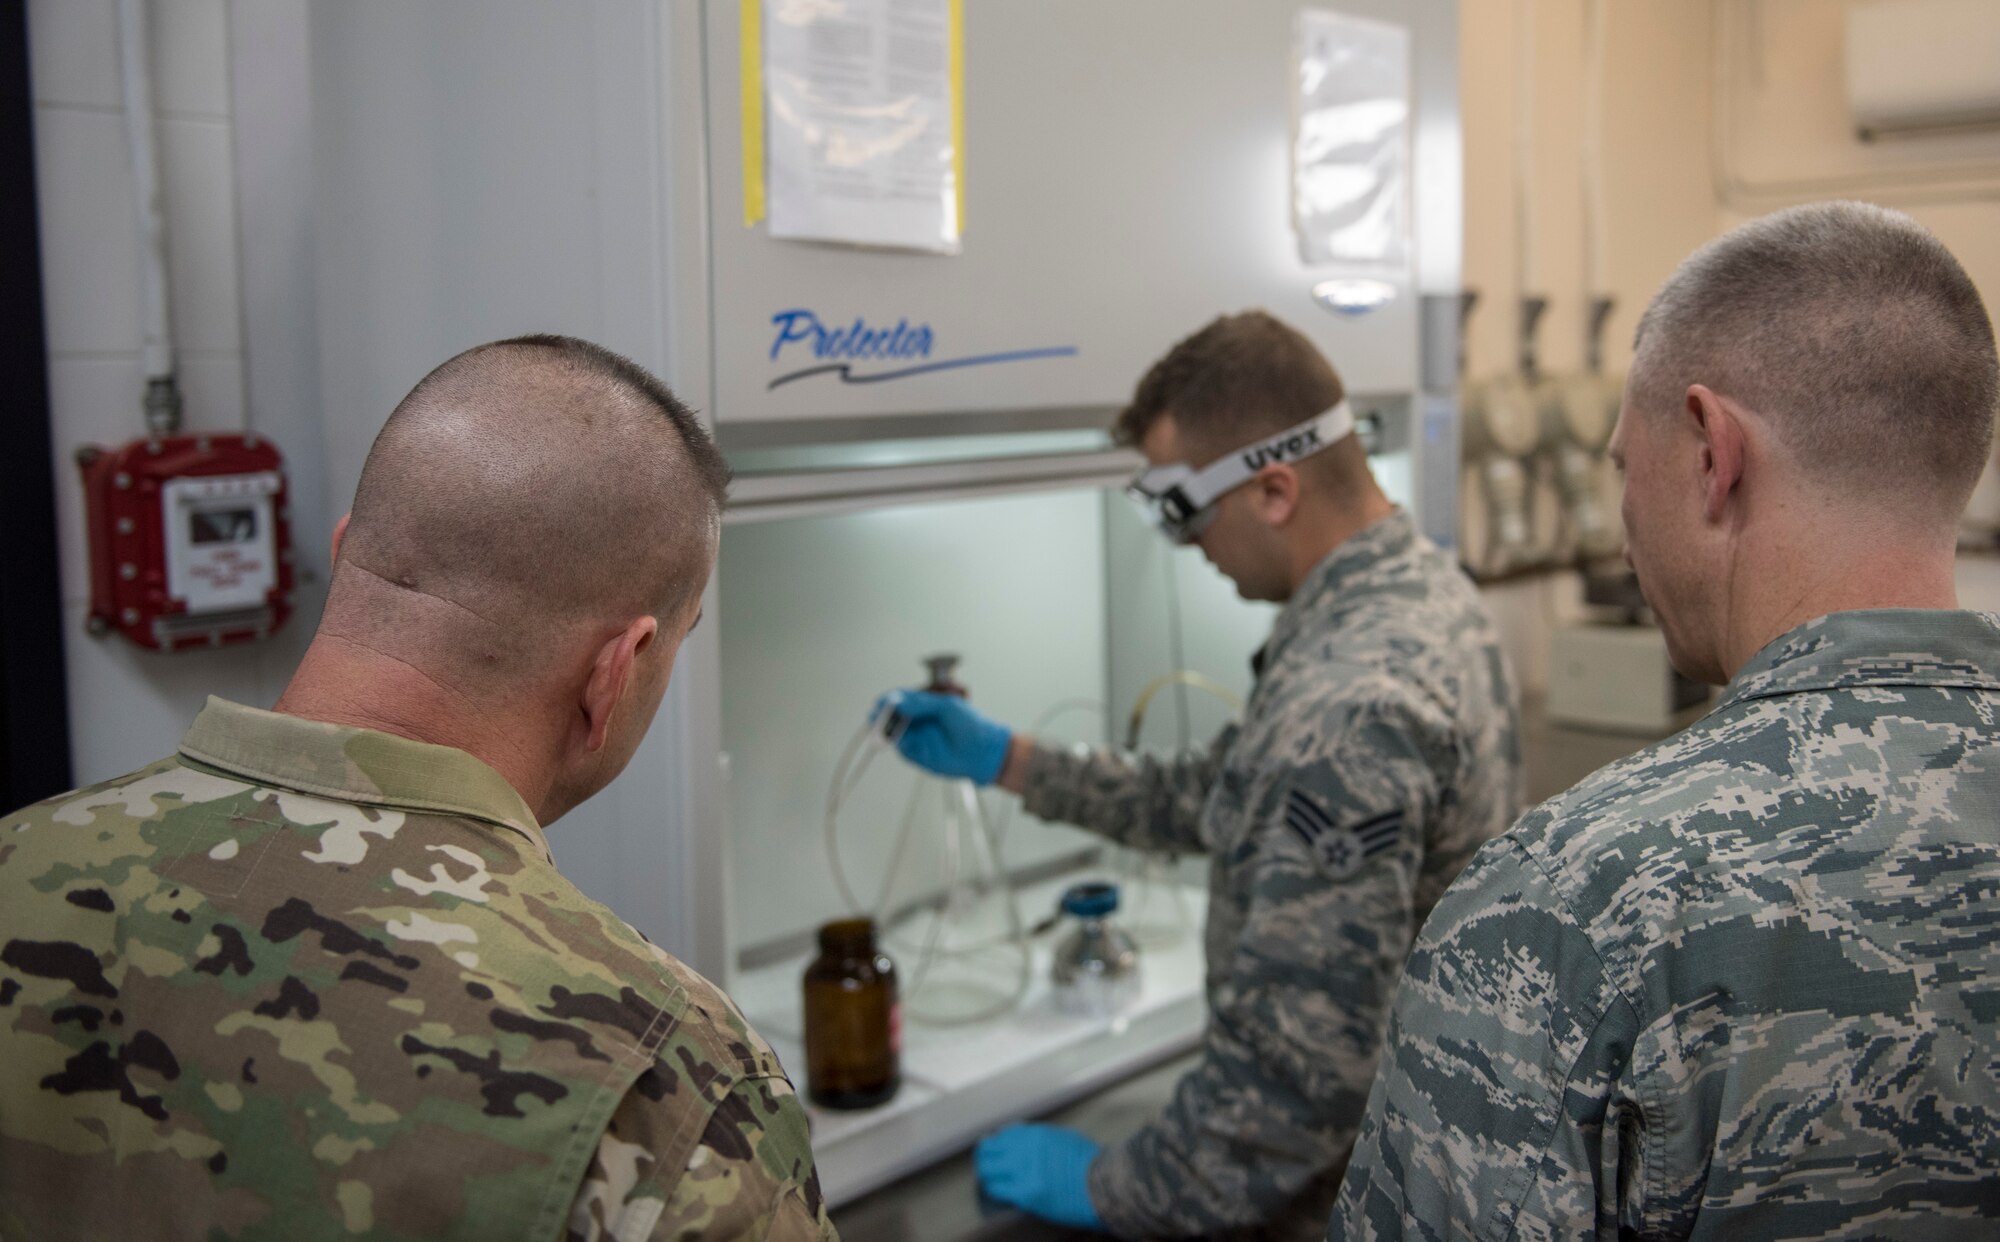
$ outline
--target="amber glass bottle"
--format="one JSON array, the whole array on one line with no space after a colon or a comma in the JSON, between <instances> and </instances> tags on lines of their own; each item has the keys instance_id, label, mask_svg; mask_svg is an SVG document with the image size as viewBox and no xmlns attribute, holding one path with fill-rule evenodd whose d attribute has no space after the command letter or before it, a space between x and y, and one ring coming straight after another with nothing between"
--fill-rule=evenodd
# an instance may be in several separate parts
<instances>
[{"instance_id":1,"label":"amber glass bottle","mask_svg":"<svg viewBox=\"0 0 2000 1242\"><path fill-rule=\"evenodd\" d=\"M900 1012L894 963L877 946L873 920L860 918L827 923L818 931L819 956L809 966L804 977L804 1021L809 1096L816 1104L835 1109L861 1109L881 1104L891 1098L899 1087Z\"/></svg>"}]
</instances>

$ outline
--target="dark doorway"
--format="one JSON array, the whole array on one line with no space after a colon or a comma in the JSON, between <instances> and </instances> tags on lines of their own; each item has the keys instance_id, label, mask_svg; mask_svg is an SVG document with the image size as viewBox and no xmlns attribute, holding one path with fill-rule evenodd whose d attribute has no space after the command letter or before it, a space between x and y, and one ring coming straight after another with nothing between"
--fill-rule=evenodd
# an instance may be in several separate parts
<instances>
[{"instance_id":1,"label":"dark doorway","mask_svg":"<svg viewBox=\"0 0 2000 1242\"><path fill-rule=\"evenodd\" d=\"M4 446L0 446L0 577L0 813L65 790L72 784L55 511L52 443L43 312L26 0L0 0L0 382L4 382Z\"/></svg>"}]
</instances>

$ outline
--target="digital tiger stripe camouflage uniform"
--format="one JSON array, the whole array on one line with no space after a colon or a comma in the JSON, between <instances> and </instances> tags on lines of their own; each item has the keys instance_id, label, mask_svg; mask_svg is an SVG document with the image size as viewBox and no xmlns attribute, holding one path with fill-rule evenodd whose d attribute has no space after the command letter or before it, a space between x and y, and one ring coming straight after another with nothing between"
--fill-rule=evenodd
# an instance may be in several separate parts
<instances>
[{"instance_id":1,"label":"digital tiger stripe camouflage uniform","mask_svg":"<svg viewBox=\"0 0 2000 1242\"><path fill-rule=\"evenodd\" d=\"M1243 719L1206 746L1161 761L1120 751L1038 745L1032 754L1023 805L1038 817L1075 823L1137 848L1206 853L1211 861L1205 940L1207 1020L1200 1063L1182 1080L1164 1113L1093 1161L1087 1187L1096 1212L1116 1236L1315 1240L1323 1233L1374 1072L1396 978L1417 927L1476 848L1511 822L1521 802L1518 694L1491 618L1466 575L1399 510L1350 537L1311 571L1276 618Z\"/></svg>"},{"instance_id":2,"label":"digital tiger stripe camouflage uniform","mask_svg":"<svg viewBox=\"0 0 2000 1242\"><path fill-rule=\"evenodd\" d=\"M347 1239L830 1239L801 1107L774 1056L722 994L561 878L531 812L498 774L462 751L210 701L172 759L0 819L0 1236L14 1242L107 1238L284 1240Z\"/></svg>"},{"instance_id":3,"label":"digital tiger stripe camouflage uniform","mask_svg":"<svg viewBox=\"0 0 2000 1242\"><path fill-rule=\"evenodd\" d=\"M1329 1238L1949 1239L2000 1238L2000 616L1958 611L1879 610L1831 614L1772 641L1737 674L1712 713L1687 730L1603 770L1532 812L1481 852L1440 903L1409 959L1379 1077Z\"/></svg>"}]
</instances>

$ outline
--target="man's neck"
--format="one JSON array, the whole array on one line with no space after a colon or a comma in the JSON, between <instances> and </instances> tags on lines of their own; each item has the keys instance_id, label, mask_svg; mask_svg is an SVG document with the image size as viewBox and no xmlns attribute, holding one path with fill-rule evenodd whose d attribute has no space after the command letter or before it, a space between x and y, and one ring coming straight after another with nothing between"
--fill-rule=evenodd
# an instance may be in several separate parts
<instances>
[{"instance_id":1,"label":"man's neck","mask_svg":"<svg viewBox=\"0 0 2000 1242\"><path fill-rule=\"evenodd\" d=\"M1295 594L1314 570L1345 542L1394 511L1394 505L1378 490L1374 490L1357 504L1334 509L1321 520L1301 523L1291 546L1290 576L1291 586L1290 594Z\"/></svg>"},{"instance_id":2,"label":"man's neck","mask_svg":"<svg viewBox=\"0 0 2000 1242\"><path fill-rule=\"evenodd\" d=\"M1730 572L1723 650L1727 675L1732 677L1770 642L1809 621L1839 612L1880 609L1957 609L1954 551L1941 541L1844 539L1836 529L1824 529L1812 539L1789 543L1791 548L1810 545L1819 554L1775 556L1766 563L1738 563Z\"/></svg>"},{"instance_id":3,"label":"man's neck","mask_svg":"<svg viewBox=\"0 0 2000 1242\"><path fill-rule=\"evenodd\" d=\"M322 633L316 636L273 710L304 719L369 730L465 751L499 772L531 808L539 808L554 782L550 764L536 760L533 743L518 732L527 713L512 713L509 730L491 729L493 714L444 681L405 661L344 637Z\"/></svg>"}]
</instances>

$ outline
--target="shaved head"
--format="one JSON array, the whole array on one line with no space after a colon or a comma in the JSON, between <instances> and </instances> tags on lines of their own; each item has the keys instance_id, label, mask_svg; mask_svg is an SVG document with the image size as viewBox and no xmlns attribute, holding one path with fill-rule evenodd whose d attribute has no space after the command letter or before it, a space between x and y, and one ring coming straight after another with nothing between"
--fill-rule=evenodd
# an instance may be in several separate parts
<instances>
[{"instance_id":1,"label":"shaved head","mask_svg":"<svg viewBox=\"0 0 2000 1242\"><path fill-rule=\"evenodd\" d=\"M1899 212L1857 202L1823 202L1775 212L1716 239L1687 259L1654 298L1639 326L1629 392L1641 408L1661 415L1681 409L1690 385L1700 383L1767 416L1801 465L1831 495L1845 496L1884 515L1907 515L1926 523L1954 527L1989 457L2000 374L1993 328L1974 282L1950 252L1915 220Z\"/></svg>"},{"instance_id":2,"label":"shaved head","mask_svg":"<svg viewBox=\"0 0 2000 1242\"><path fill-rule=\"evenodd\" d=\"M533 335L476 347L448 360L420 381L391 414L367 457L336 563L325 619L330 630L457 682L522 675L562 635L618 625L635 616L673 617L694 606L712 568L728 470L695 416L655 377L620 355L575 338Z\"/></svg>"}]
</instances>

